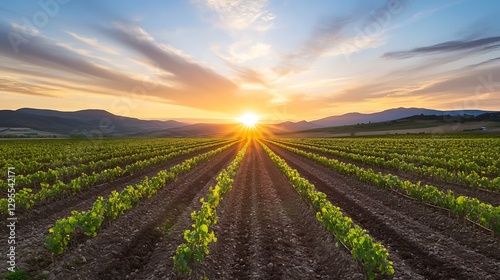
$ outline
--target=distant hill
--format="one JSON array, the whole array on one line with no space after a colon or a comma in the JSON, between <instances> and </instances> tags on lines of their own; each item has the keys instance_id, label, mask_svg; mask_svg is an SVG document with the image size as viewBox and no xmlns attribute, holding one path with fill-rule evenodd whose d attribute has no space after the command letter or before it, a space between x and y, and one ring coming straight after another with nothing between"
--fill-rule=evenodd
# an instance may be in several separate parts
<instances>
[{"instance_id":1,"label":"distant hill","mask_svg":"<svg viewBox=\"0 0 500 280\"><path fill-rule=\"evenodd\" d=\"M81 135L98 132L103 134L103 136L133 136L144 133L182 126L186 124L175 121L155 121L143 120L115 115L103 110L86 110L71 112L65 112L50 110L24 108L13 111L11 110L0 110L0 127L15 128L28 128L39 131L42 131L65 135Z\"/></svg>"},{"instance_id":2,"label":"distant hill","mask_svg":"<svg viewBox=\"0 0 500 280\"><path fill-rule=\"evenodd\" d=\"M421 108L405 108L401 107L370 114L356 113L352 113L336 116L331 116L310 122L321 127L331 127L338 126L359 124L363 123L366 124L370 122L381 122L399 119L419 115L436 115L440 116L447 115L455 116L464 114L476 116L482 114L490 112L491 111L471 110L464 110L460 111L456 110L452 111L444 111Z\"/></svg>"},{"instance_id":3,"label":"distant hill","mask_svg":"<svg viewBox=\"0 0 500 280\"><path fill-rule=\"evenodd\" d=\"M95 110L91 109L72 112L65 112L50 110L25 108L16 110L0 110L0 137L133 137L222 137L238 135L244 135L246 129L240 124L218 124L208 123L188 124L172 120L167 121L149 120L118 116L103 110ZM276 124L259 124L257 131L262 135L285 134L300 131L334 133L341 131L349 132L370 131L399 127L431 127L443 122L482 121L497 121L498 113L475 110L453 111L442 111L418 108L397 108L371 114L351 113L338 116L333 116L309 122L305 121L293 122L288 121ZM453 119L454 116L463 116L457 119Z\"/></svg>"},{"instance_id":4,"label":"distant hill","mask_svg":"<svg viewBox=\"0 0 500 280\"><path fill-rule=\"evenodd\" d=\"M343 136L366 135L395 134L422 133L444 133L484 131L495 133L500 132L500 112L495 112L491 113L485 113L477 115L468 114L458 115L417 115L388 121L364 123L326 127L299 131L278 133L284 135L288 137L320 137Z\"/></svg>"}]
</instances>

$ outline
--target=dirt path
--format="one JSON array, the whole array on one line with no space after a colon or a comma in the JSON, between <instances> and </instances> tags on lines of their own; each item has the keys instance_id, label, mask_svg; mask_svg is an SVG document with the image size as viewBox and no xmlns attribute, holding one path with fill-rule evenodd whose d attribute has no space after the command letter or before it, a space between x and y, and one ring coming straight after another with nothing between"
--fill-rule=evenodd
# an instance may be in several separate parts
<instances>
[{"instance_id":1,"label":"dirt path","mask_svg":"<svg viewBox=\"0 0 500 280\"><path fill-rule=\"evenodd\" d=\"M353 178L341 175L302 157L270 144L269 146L276 154L285 159L290 166L298 170L302 176L313 182L318 190L326 193L332 203L342 208L345 213L387 247L395 264L396 273L395 278L426 279L498 279L498 267L500 267L500 244L497 239L481 232L476 232L438 210L414 202L386 190L380 190L372 186L361 183Z\"/></svg>"},{"instance_id":2,"label":"dirt path","mask_svg":"<svg viewBox=\"0 0 500 280\"><path fill-rule=\"evenodd\" d=\"M18 267L36 275L36 274L48 269L52 262L50 251L44 246L44 239L50 229L58 219L66 217L71 214L72 209L80 211L90 209L98 196L106 196L113 190L120 190L127 186L138 182L146 176L150 177L156 175L158 171L167 169L185 160L194 156L208 151L215 148L211 147L199 151L170 160L165 163L148 168L140 174L121 178L111 183L105 184L88 189L76 196L65 196L50 203L44 203L39 205L34 208L19 214L18 219L18 226L16 230L16 237L19 242L16 248ZM236 145L217 157L232 155L237 149ZM217 161L213 159L209 162L202 165L206 168ZM6 242L1 244L2 251L5 251ZM4 228L2 228L0 234L7 234ZM66 254L59 258L63 260ZM81 248L75 248L74 249L81 250ZM188 176L187 174L182 177Z\"/></svg>"}]
</instances>

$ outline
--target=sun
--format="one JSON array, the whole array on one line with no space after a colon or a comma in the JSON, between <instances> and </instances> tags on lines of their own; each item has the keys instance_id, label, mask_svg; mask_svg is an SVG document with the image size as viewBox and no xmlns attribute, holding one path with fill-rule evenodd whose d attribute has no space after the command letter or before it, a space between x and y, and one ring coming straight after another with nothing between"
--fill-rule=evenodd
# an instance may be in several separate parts
<instances>
[{"instance_id":1,"label":"sun","mask_svg":"<svg viewBox=\"0 0 500 280\"><path fill-rule=\"evenodd\" d=\"M252 113L247 113L240 117L236 119L247 127L252 128L256 125L259 119L260 118L256 115Z\"/></svg>"}]
</instances>

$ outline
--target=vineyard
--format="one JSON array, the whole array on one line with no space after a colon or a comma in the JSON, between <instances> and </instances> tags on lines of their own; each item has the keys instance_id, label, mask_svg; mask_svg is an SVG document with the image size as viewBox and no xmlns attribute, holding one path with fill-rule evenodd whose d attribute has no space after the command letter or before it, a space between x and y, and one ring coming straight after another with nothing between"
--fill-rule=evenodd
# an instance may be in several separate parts
<instances>
[{"instance_id":1,"label":"vineyard","mask_svg":"<svg viewBox=\"0 0 500 280\"><path fill-rule=\"evenodd\" d=\"M28 273L31 279L227 279L500 279L500 138L466 135L400 135L379 137L232 139L210 138L121 139L84 140L72 139L36 140L6 140L0 142L0 164L3 171L0 180L0 215L5 222L11 217L16 217L15 253L17 273ZM10 245L5 237L0 246L1 252L9 252ZM1 227L0 236L9 236L9 228ZM2 274L7 273L5 257L2 263ZM7 176L8 169L15 172L15 177Z\"/></svg>"}]
</instances>

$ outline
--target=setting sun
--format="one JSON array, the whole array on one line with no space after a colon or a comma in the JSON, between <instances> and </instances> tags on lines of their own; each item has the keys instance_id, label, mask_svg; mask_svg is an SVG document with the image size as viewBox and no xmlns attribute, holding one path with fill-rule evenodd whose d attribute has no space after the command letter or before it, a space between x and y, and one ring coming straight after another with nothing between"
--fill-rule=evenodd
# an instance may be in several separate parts
<instances>
[{"instance_id":1,"label":"setting sun","mask_svg":"<svg viewBox=\"0 0 500 280\"><path fill-rule=\"evenodd\" d=\"M259 119L260 118L256 115L252 113L248 113L238 118L237 120L243 124L248 127L254 127L258 121Z\"/></svg>"}]
</instances>

